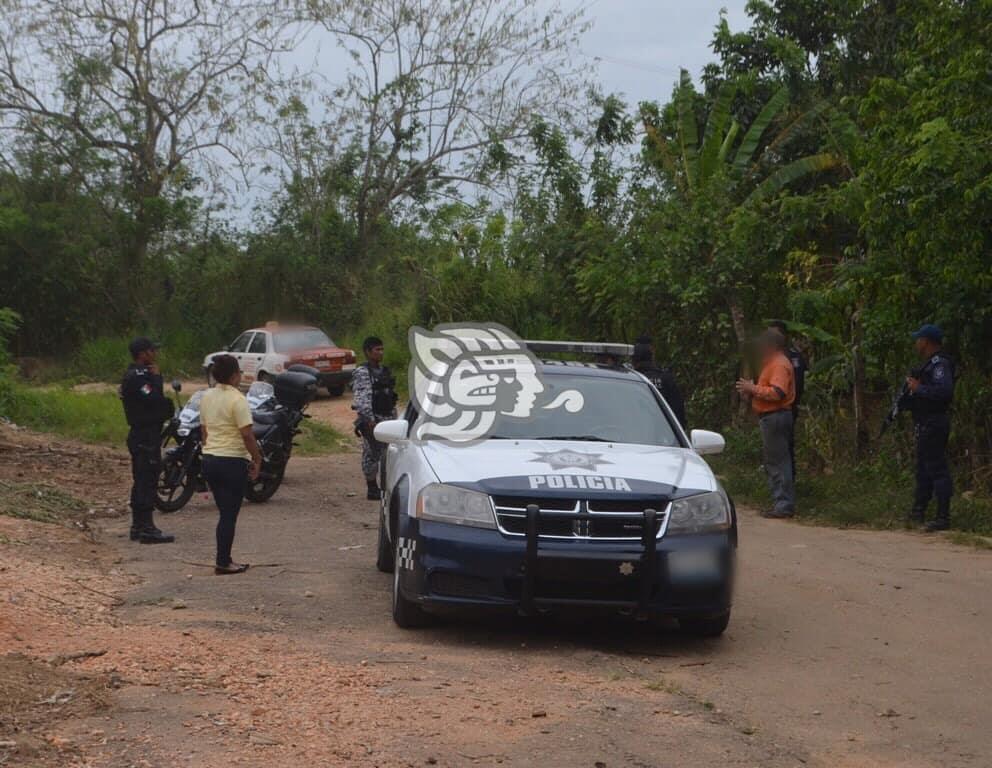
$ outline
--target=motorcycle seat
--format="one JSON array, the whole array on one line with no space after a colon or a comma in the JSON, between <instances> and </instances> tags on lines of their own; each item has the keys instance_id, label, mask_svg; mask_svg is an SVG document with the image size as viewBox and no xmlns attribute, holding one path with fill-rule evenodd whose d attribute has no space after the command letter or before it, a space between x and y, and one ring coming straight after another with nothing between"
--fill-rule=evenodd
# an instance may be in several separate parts
<instances>
[{"instance_id":1,"label":"motorcycle seat","mask_svg":"<svg viewBox=\"0 0 992 768\"><path fill-rule=\"evenodd\" d=\"M277 427L273 424L260 424L256 422L252 426L253 435L258 439L262 438Z\"/></svg>"},{"instance_id":2,"label":"motorcycle seat","mask_svg":"<svg viewBox=\"0 0 992 768\"><path fill-rule=\"evenodd\" d=\"M252 414L253 421L256 425L261 424L268 425L279 424L283 422L285 418L285 413L281 410L273 410L269 411L257 411Z\"/></svg>"}]
</instances>

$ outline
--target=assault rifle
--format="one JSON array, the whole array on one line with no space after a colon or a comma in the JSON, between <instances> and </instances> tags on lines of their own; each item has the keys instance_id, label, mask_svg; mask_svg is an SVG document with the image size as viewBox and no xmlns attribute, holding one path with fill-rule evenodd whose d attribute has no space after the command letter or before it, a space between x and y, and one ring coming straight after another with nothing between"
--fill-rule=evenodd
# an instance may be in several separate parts
<instances>
[{"instance_id":1,"label":"assault rifle","mask_svg":"<svg viewBox=\"0 0 992 768\"><path fill-rule=\"evenodd\" d=\"M902 402L905 396L909 394L909 389L908 382L904 381L897 391L892 401L891 405L884 418L879 433L879 439L881 439L898 416L902 410ZM914 368L909 371L909 377L918 378L921 374L921 368Z\"/></svg>"}]
</instances>

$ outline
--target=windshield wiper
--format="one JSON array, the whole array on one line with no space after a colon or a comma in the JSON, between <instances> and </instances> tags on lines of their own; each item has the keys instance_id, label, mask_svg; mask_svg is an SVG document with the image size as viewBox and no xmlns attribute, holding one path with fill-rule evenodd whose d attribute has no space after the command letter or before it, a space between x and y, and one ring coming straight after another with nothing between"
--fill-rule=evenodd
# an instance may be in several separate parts
<instances>
[{"instance_id":1,"label":"windshield wiper","mask_svg":"<svg viewBox=\"0 0 992 768\"><path fill-rule=\"evenodd\" d=\"M561 436L544 436L532 439L545 440L576 441L610 442L614 442L610 440L593 435L563 435Z\"/></svg>"}]
</instances>

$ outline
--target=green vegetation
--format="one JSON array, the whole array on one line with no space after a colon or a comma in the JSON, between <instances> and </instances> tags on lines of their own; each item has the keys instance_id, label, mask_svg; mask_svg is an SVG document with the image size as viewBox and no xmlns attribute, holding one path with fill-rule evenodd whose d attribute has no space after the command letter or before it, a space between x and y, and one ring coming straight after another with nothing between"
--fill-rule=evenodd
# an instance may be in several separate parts
<instances>
[{"instance_id":1,"label":"green vegetation","mask_svg":"<svg viewBox=\"0 0 992 768\"><path fill-rule=\"evenodd\" d=\"M123 446L126 439L127 427L119 399L115 392L76 392L61 386L33 387L16 384L12 388L13 396L3 414L18 425L87 442ZM348 450L349 446L347 439L331 426L309 419L303 424L302 434L297 438L299 455L317 455Z\"/></svg>"},{"instance_id":2,"label":"green vegetation","mask_svg":"<svg viewBox=\"0 0 992 768\"><path fill-rule=\"evenodd\" d=\"M11 120L0 144L0 303L24 318L13 335L14 315L0 314L0 330L18 356L55 358L57 379L116 380L126 361L125 340L135 331L164 339L163 371L198 375L199 358L250 326L271 318L312 322L349 347L373 331L387 342L387 360L403 381L408 327L452 321L498 321L526 336L630 340L646 332L685 387L691 425L730 431L730 455L716 463L737 499L762 503L764 489L750 417L732 394L732 380L751 369L746 340L770 318L784 318L812 363L800 426L800 504L804 518L846 525L898 527L911 493L912 448L905 424L881 441L874 436L892 392L914 362L908 332L926 320L943 325L958 371L950 455L960 499L954 502L955 524L972 533L992 530L992 258L992 112L988 107L988 74L992 69L992 1L750 0L748 28L733 31L724 17L716 19L712 62L697 81L683 75L637 106L579 83L566 62L582 26L579 18L554 13L536 41L526 25L506 24L497 36L478 35L480 20L467 11L458 29L437 29L446 19L422 19L379 0L349 1L312 11L341 10L342 19L310 19L353 40L377 40L383 29L363 29L381 17L406 51L450 33L469 51L485 37L490 47L469 59L489 67L522 49L560 76L554 87L502 123L478 122L505 94L483 88L442 107L431 101L448 71L404 72L372 94L361 77L321 94L331 114L308 114L302 82L274 90L274 114L240 111L237 126L280 137L271 168L275 185L246 224L223 223L194 153L138 152L147 128L171 129L147 99L135 101L114 61L74 56L48 18L24 29L50 38L64 90L58 90L75 122L21 111L5 71L18 57L0 63L0 101ZM107 409L62 391L24 393L0 374L0 414L53 429L76 420L64 408ZM467 155L448 144L429 154L427 109L455 116L450 135L480 137ZM223 132L230 82L209 90L211 105L195 103L200 118ZM152 61L174 75L188 46L159 47ZM64 428L101 440L96 413ZM109 126L130 143L114 149L93 140ZM304 442L328 450L336 438L311 432ZM522 0L502 0L500 15L521 8ZM477 71L478 83L505 82ZM88 27L99 40L103 23Z\"/></svg>"},{"instance_id":3,"label":"green vegetation","mask_svg":"<svg viewBox=\"0 0 992 768\"><path fill-rule=\"evenodd\" d=\"M124 419L120 401L115 392L80 393L61 386L31 387L15 384L12 390L12 397L2 414L16 424L92 443L101 443L124 446L128 429Z\"/></svg>"},{"instance_id":4,"label":"green vegetation","mask_svg":"<svg viewBox=\"0 0 992 768\"><path fill-rule=\"evenodd\" d=\"M308 456L313 456L346 451L351 449L351 443L348 438L329 425L310 419L302 424L301 433L296 440L297 446L296 451L299 455Z\"/></svg>"},{"instance_id":5,"label":"green vegetation","mask_svg":"<svg viewBox=\"0 0 992 768\"><path fill-rule=\"evenodd\" d=\"M85 508L85 504L71 495L49 485L36 483L15 483L0 481L0 515L3 515L46 523L58 523L68 517L82 512Z\"/></svg>"},{"instance_id":6,"label":"green vegetation","mask_svg":"<svg viewBox=\"0 0 992 768\"><path fill-rule=\"evenodd\" d=\"M889 453L857 464L848 462L818 471L811 469L810 458L814 453L801 445L798 456L797 513L799 521L816 524L883 529L902 529L910 503L913 480L912 471ZM724 454L710 458L709 462L737 503L770 510L771 502L761 461L761 443L757 428L741 428L726 432L727 449ZM992 535L992 499L968 494L955 500L953 505L954 525L966 536L970 534ZM904 434L895 438L909 443L911 436Z\"/></svg>"}]
</instances>

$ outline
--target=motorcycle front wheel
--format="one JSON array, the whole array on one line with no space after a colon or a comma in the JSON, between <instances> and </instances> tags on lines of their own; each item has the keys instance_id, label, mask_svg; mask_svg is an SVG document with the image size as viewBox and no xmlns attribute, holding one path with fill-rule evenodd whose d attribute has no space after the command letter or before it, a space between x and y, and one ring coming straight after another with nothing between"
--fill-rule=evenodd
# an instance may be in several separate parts
<instances>
[{"instance_id":1,"label":"motorcycle front wheel","mask_svg":"<svg viewBox=\"0 0 992 768\"><path fill-rule=\"evenodd\" d=\"M192 497L196 489L195 473L191 471L191 467L184 465L178 457L166 450L163 456L162 465L157 484L155 506L160 512L169 513L177 511L186 505ZM167 439L164 447L168 446L169 440Z\"/></svg>"}]
</instances>

